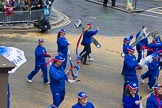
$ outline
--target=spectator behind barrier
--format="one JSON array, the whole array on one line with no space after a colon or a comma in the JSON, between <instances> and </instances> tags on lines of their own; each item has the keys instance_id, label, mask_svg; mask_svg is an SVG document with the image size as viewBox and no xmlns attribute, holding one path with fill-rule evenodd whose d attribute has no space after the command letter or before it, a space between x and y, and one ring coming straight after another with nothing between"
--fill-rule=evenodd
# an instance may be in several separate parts
<instances>
[{"instance_id":1,"label":"spectator behind barrier","mask_svg":"<svg viewBox=\"0 0 162 108\"><path fill-rule=\"evenodd\" d=\"M17 11L23 11L25 8L25 4L24 0L15 0L14 5L14 10Z\"/></svg>"},{"instance_id":2,"label":"spectator behind barrier","mask_svg":"<svg viewBox=\"0 0 162 108\"><path fill-rule=\"evenodd\" d=\"M43 9L43 5L44 5L42 0L31 0L30 6L31 8L31 10Z\"/></svg>"}]
</instances>

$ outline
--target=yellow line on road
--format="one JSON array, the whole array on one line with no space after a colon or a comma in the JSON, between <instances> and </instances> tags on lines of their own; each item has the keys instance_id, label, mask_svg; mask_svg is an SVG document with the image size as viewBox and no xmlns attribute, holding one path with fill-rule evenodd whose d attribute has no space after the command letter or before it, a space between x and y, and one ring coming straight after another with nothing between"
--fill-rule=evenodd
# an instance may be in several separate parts
<instances>
[{"instance_id":1,"label":"yellow line on road","mask_svg":"<svg viewBox=\"0 0 162 108\"><path fill-rule=\"evenodd\" d=\"M162 11L162 7L155 7L157 8L152 8L145 11L150 12L158 14L162 14L162 12L158 12L158 11ZM160 8L161 8L161 9L160 10ZM156 12L156 10L157 10L157 11Z\"/></svg>"}]
</instances>

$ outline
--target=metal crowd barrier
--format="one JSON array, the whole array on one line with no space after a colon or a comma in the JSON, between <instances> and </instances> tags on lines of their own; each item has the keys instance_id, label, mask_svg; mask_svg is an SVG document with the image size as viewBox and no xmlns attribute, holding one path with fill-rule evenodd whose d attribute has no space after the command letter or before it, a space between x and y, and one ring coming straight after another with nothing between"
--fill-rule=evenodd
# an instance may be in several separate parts
<instances>
[{"instance_id":1,"label":"metal crowd barrier","mask_svg":"<svg viewBox=\"0 0 162 108\"><path fill-rule=\"evenodd\" d=\"M44 11L44 9L34 10L33 11L31 7L29 10L25 11L13 11L12 15L10 16L6 16L6 13L2 11L0 13L0 24L4 24L3 25L7 24L22 23L29 23L33 21L37 21L38 19L38 17L42 17L45 16ZM48 8L48 9L50 13L50 8ZM46 17L49 17L49 15L46 15Z\"/></svg>"}]
</instances>

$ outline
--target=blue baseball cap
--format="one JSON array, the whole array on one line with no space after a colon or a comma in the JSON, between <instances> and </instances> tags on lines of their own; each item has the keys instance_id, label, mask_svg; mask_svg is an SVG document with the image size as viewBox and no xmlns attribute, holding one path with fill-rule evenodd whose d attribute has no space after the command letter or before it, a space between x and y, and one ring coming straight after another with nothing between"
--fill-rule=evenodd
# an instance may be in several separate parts
<instances>
[{"instance_id":1,"label":"blue baseball cap","mask_svg":"<svg viewBox=\"0 0 162 108\"><path fill-rule=\"evenodd\" d=\"M162 85L158 83L153 87L155 89L153 90L158 90L161 86L162 88Z\"/></svg>"},{"instance_id":2,"label":"blue baseball cap","mask_svg":"<svg viewBox=\"0 0 162 108\"><path fill-rule=\"evenodd\" d=\"M129 51L134 52L136 50L131 46L130 46L126 49Z\"/></svg>"},{"instance_id":3,"label":"blue baseball cap","mask_svg":"<svg viewBox=\"0 0 162 108\"><path fill-rule=\"evenodd\" d=\"M44 42L43 38L39 38L38 40L39 44L40 42Z\"/></svg>"},{"instance_id":4,"label":"blue baseball cap","mask_svg":"<svg viewBox=\"0 0 162 108\"><path fill-rule=\"evenodd\" d=\"M134 82L131 82L128 84L129 88L134 89L138 89L138 85Z\"/></svg>"},{"instance_id":5,"label":"blue baseball cap","mask_svg":"<svg viewBox=\"0 0 162 108\"><path fill-rule=\"evenodd\" d=\"M123 39L123 42L130 42L130 39L127 37Z\"/></svg>"},{"instance_id":6,"label":"blue baseball cap","mask_svg":"<svg viewBox=\"0 0 162 108\"><path fill-rule=\"evenodd\" d=\"M88 97L87 93L85 92L79 92L78 94L78 98L81 99Z\"/></svg>"},{"instance_id":7,"label":"blue baseball cap","mask_svg":"<svg viewBox=\"0 0 162 108\"><path fill-rule=\"evenodd\" d=\"M54 60L63 62L65 59L66 58L64 58L60 55L56 55L54 58Z\"/></svg>"},{"instance_id":8,"label":"blue baseball cap","mask_svg":"<svg viewBox=\"0 0 162 108\"><path fill-rule=\"evenodd\" d=\"M58 32L65 33L66 33L66 30L64 29L62 29Z\"/></svg>"},{"instance_id":9,"label":"blue baseball cap","mask_svg":"<svg viewBox=\"0 0 162 108\"><path fill-rule=\"evenodd\" d=\"M160 42L158 38L154 38L153 41L153 42L157 43L161 43Z\"/></svg>"}]
</instances>

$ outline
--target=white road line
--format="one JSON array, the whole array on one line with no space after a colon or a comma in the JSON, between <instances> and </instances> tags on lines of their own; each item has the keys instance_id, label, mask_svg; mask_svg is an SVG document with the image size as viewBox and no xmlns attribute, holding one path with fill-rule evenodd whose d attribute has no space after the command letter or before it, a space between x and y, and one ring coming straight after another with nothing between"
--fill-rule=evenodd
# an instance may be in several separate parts
<instances>
[{"instance_id":1,"label":"white road line","mask_svg":"<svg viewBox=\"0 0 162 108\"><path fill-rule=\"evenodd\" d=\"M145 14L137 13L132 13L135 14L146 16L155 18L162 19L162 17L160 17L152 15Z\"/></svg>"},{"instance_id":2,"label":"white road line","mask_svg":"<svg viewBox=\"0 0 162 108\"><path fill-rule=\"evenodd\" d=\"M162 14L162 12L158 12L158 11L162 11L162 7L155 7L157 8L152 8L145 11L150 12L158 14Z\"/></svg>"}]
</instances>

